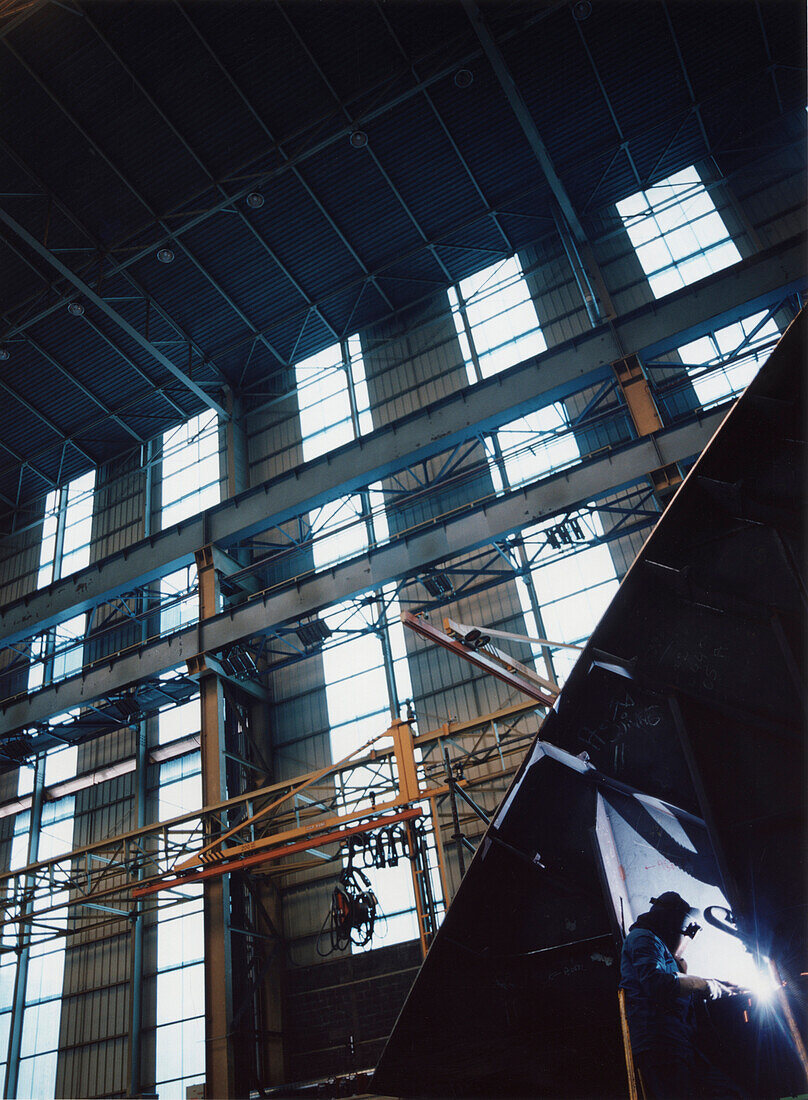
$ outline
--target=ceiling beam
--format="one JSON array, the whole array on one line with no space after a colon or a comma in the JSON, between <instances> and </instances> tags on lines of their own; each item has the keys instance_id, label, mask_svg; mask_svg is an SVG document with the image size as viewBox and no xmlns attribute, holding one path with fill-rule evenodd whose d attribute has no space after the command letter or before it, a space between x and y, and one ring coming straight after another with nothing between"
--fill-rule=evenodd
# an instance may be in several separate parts
<instances>
[{"instance_id":1,"label":"ceiling beam","mask_svg":"<svg viewBox=\"0 0 808 1100\"><path fill-rule=\"evenodd\" d=\"M579 244L586 244L588 239L569 195L557 172L534 120L516 85L500 49L474 0L462 0L463 7L489 61L512 110L539 164L543 174L571 230Z\"/></svg>"},{"instance_id":2,"label":"ceiling beam","mask_svg":"<svg viewBox=\"0 0 808 1100\"><path fill-rule=\"evenodd\" d=\"M207 542L226 546L382 479L416 462L433 456L583 388L612 377L611 362L650 347L649 357L703 335L704 331L730 322L724 316L748 301L748 313L764 307L755 296L781 294L782 287L797 279L803 284L805 238L801 236L722 271L701 282L631 312L491 378L416 411L298 469L249 490L67 578L0 609L0 643L11 644L108 599L193 562L195 550Z\"/></svg>"},{"instance_id":3,"label":"ceiling beam","mask_svg":"<svg viewBox=\"0 0 808 1100\"><path fill-rule=\"evenodd\" d=\"M97 256L109 259L109 254L103 245L73 213L60 198L49 189L26 161L0 137L0 149L38 186L44 200L53 204L86 239ZM150 295L139 281L126 268L117 273L133 287L149 309L153 309L178 335L184 343L190 347L204 365L211 370L223 385L229 384L227 379L209 356L170 314ZM109 339L105 337L116 352L122 355L139 374L154 387L154 383ZM156 390L162 394L181 418L185 419L189 414L155 385ZM25 324L15 331L12 322L4 318L10 326L9 332L27 331L27 326L35 322L31 317ZM53 311L51 307L36 319L43 319ZM43 273L36 271L41 279Z\"/></svg>"},{"instance_id":4,"label":"ceiling beam","mask_svg":"<svg viewBox=\"0 0 808 1100\"><path fill-rule=\"evenodd\" d=\"M391 191L449 283L455 281L436 249L435 245L431 243L412 211L382 165L372 146L368 144L367 151L378 171ZM321 80L324 84L351 128L355 127L355 121L337 93L321 66L314 56L307 43L290 18L287 7L276 0L276 6L294 35Z\"/></svg>"},{"instance_id":5,"label":"ceiling beam","mask_svg":"<svg viewBox=\"0 0 808 1100\"><path fill-rule=\"evenodd\" d=\"M76 274L4 209L0 206L0 220L35 253L71 283L87 301L92 303L166 370L177 379L201 401L225 420L229 417L226 408L213 398L165 355Z\"/></svg>"},{"instance_id":6,"label":"ceiling beam","mask_svg":"<svg viewBox=\"0 0 808 1100\"><path fill-rule=\"evenodd\" d=\"M497 213L491 206L476 178L450 131L427 88L423 88L423 95L434 117L443 132L460 164L483 205L494 226L502 238L509 255L513 255L516 251L502 226ZM374 4L381 19L387 28L399 52L409 67L414 79L419 80L415 65L411 62L382 5L379 0L374 0Z\"/></svg>"},{"instance_id":7,"label":"ceiling beam","mask_svg":"<svg viewBox=\"0 0 808 1100\"><path fill-rule=\"evenodd\" d=\"M26 333L24 339L35 351L58 371L73 385L101 410L108 418L119 426L137 442L142 444L146 441L116 412L106 405L102 400L80 381L76 377L72 372L48 352L34 337Z\"/></svg>"},{"instance_id":8,"label":"ceiling beam","mask_svg":"<svg viewBox=\"0 0 808 1100\"><path fill-rule=\"evenodd\" d=\"M166 222L160 218L145 198L121 170L117 166L53 91L9 42L4 40L3 44L103 162L156 223L182 251L185 255L250 330L259 335L255 328L227 293L207 271L204 266L185 244L175 238ZM211 403L212 399L199 387L195 388L198 396L202 392L205 404L219 412L221 405ZM186 374L171 364L170 371L194 387ZM267 341L267 347L283 364L283 360ZM166 363L170 362L166 357Z\"/></svg>"},{"instance_id":9,"label":"ceiling beam","mask_svg":"<svg viewBox=\"0 0 808 1100\"><path fill-rule=\"evenodd\" d=\"M611 118L620 143L620 148L625 152L628 162L639 188L644 189L645 183L642 179L630 150L629 143L626 139L607 91L584 34L581 21L575 20L576 28L594 76Z\"/></svg>"},{"instance_id":10,"label":"ceiling beam","mask_svg":"<svg viewBox=\"0 0 808 1100\"><path fill-rule=\"evenodd\" d=\"M264 120L247 97L197 26L178 0L173 1L206 51L251 115L287 165L346 249L365 275L370 276L374 288L391 310L394 306L346 237L302 174L298 166L294 163L270 130Z\"/></svg>"},{"instance_id":11,"label":"ceiling beam","mask_svg":"<svg viewBox=\"0 0 808 1100\"><path fill-rule=\"evenodd\" d=\"M699 454L727 414L725 408L705 416L703 420L635 440L622 451L595 458L527 487L493 498L473 512L430 527L427 531L394 540L364 555L293 583L287 588L268 591L213 618L198 623L154 643L103 658L96 668L88 667L80 675L49 686L21 700L10 702L0 713L0 738L26 726L34 725L74 707L81 707L177 667L200 652L217 653L231 645L265 634L285 623L294 622L332 605L432 567L584 502L592 500L645 478L649 470Z\"/></svg>"}]
</instances>

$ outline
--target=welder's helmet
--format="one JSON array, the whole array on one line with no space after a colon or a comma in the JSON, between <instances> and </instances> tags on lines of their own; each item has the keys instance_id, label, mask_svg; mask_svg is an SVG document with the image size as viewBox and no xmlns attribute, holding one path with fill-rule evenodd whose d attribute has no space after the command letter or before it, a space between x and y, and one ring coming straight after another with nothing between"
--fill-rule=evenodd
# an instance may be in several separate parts
<instances>
[{"instance_id":1,"label":"welder's helmet","mask_svg":"<svg viewBox=\"0 0 808 1100\"><path fill-rule=\"evenodd\" d=\"M666 891L655 898L651 898L652 913L664 914L678 917L683 928L687 921L698 916L698 910L693 907L675 891Z\"/></svg>"}]
</instances>

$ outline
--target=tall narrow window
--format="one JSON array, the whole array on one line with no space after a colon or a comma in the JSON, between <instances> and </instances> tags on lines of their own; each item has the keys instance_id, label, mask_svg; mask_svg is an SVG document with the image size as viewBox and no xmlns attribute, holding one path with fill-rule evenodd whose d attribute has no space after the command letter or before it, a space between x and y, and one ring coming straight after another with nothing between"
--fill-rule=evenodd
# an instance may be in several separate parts
<instances>
[{"instance_id":1,"label":"tall narrow window","mask_svg":"<svg viewBox=\"0 0 808 1100\"><path fill-rule=\"evenodd\" d=\"M741 257L695 166L691 166L655 184L646 191L640 191L618 202L616 206L656 299L738 262Z\"/></svg>"},{"instance_id":2,"label":"tall narrow window","mask_svg":"<svg viewBox=\"0 0 808 1100\"><path fill-rule=\"evenodd\" d=\"M457 288L450 287L448 291L455 326L466 363L469 384L492 375L545 350L547 346L539 322L535 307L529 293L518 257L514 256L496 263L461 281Z\"/></svg>"},{"instance_id":3,"label":"tall narrow window","mask_svg":"<svg viewBox=\"0 0 808 1100\"><path fill-rule=\"evenodd\" d=\"M387 604L386 625L373 630L373 611L346 604L332 607L322 616L336 638L323 649L322 655L332 760L338 761L389 726L391 708L412 695L397 601L388 593L381 593L379 602ZM303 456L307 461L373 430L359 336L353 336L342 347L339 343L296 365ZM321 569L366 551L371 544L390 537L384 510L371 516L368 503L370 492L381 497L380 486L370 486L367 492L350 494L327 504L310 515L314 567ZM390 944L418 937L410 868L402 861L398 866L366 870L385 916L368 948L384 944ZM341 776L343 803L372 804L374 784L379 778L367 768L354 768ZM397 699L391 698L390 673L396 684ZM357 633L346 641L345 632Z\"/></svg>"},{"instance_id":4,"label":"tall narrow window","mask_svg":"<svg viewBox=\"0 0 808 1100\"><path fill-rule=\"evenodd\" d=\"M201 885L187 885L173 892L171 902L158 916L156 975L155 1090L162 1096L185 1096L187 1086L203 1082L205 1073L204 958L203 898ZM201 764L199 752L191 752L162 763L159 768L158 820L164 821L196 810L202 806ZM184 735L189 726L199 729L199 699L184 706L165 711L159 717L159 740L163 743ZM189 837L199 832L196 818L168 833L169 844L189 847ZM195 709L196 722L190 717Z\"/></svg>"},{"instance_id":5,"label":"tall narrow window","mask_svg":"<svg viewBox=\"0 0 808 1100\"><path fill-rule=\"evenodd\" d=\"M91 471L58 490L51 491L47 496L41 543L37 587L44 587L87 566L90 561L95 479L95 471ZM86 616L83 612L35 638L32 644L28 683L28 691L38 690L46 680L57 681L79 671L83 662L83 640L86 629Z\"/></svg>"},{"instance_id":6,"label":"tall narrow window","mask_svg":"<svg viewBox=\"0 0 808 1100\"><path fill-rule=\"evenodd\" d=\"M546 637L551 641L583 646L619 587L612 556L606 544L596 542L604 533L600 516L592 509L576 515L569 515L559 522L557 517L524 530L522 534L525 541L543 544L543 548L531 571L531 579L540 608ZM564 648L553 648L551 654L558 681L562 685L578 657L577 651Z\"/></svg>"},{"instance_id":7,"label":"tall narrow window","mask_svg":"<svg viewBox=\"0 0 808 1100\"><path fill-rule=\"evenodd\" d=\"M547 346L518 257L514 256L490 266L462 281L457 288L449 288L448 294L455 325L470 385L546 350ZM487 442L489 466L496 490L524 484L579 460L579 452L563 403L555 403L504 425Z\"/></svg>"},{"instance_id":8,"label":"tall narrow window","mask_svg":"<svg viewBox=\"0 0 808 1100\"><path fill-rule=\"evenodd\" d=\"M218 503L220 498L219 433L216 412L210 411L192 418L185 423L164 433L162 439L161 484L161 529L188 518ZM197 619L198 610L195 590L196 566L192 565L162 577L160 588L164 606L161 615L161 632L170 632Z\"/></svg>"},{"instance_id":9,"label":"tall narrow window","mask_svg":"<svg viewBox=\"0 0 808 1100\"><path fill-rule=\"evenodd\" d=\"M155 1086L160 1095L184 1096L187 1087L205 1080L204 941L201 886L187 886L176 892L171 903L158 910L156 971L155 976ZM161 525L163 529L220 502L219 434L217 417L212 411L193 418L183 425L164 433L161 487ZM202 808L201 756L197 750L167 761L159 766L158 819L162 821ZM161 630L170 631L198 618L195 565L161 579L161 593L167 604L161 612ZM162 711L158 720L158 740L161 744L177 740L201 729L199 696L195 696L187 703ZM191 834L198 834L198 822L194 819L168 835L169 844L187 845Z\"/></svg>"},{"instance_id":10,"label":"tall narrow window","mask_svg":"<svg viewBox=\"0 0 808 1100\"><path fill-rule=\"evenodd\" d=\"M372 419L359 337L355 334L343 344L337 343L295 365L303 458L308 461L347 443L372 430ZM352 494L333 500L309 515L315 567L323 568L364 552L368 545L367 525L363 521L367 511L367 501L362 494Z\"/></svg>"},{"instance_id":11,"label":"tall narrow window","mask_svg":"<svg viewBox=\"0 0 808 1100\"><path fill-rule=\"evenodd\" d=\"M449 287L449 296L457 337L461 343L469 383L478 382L545 350L547 345L517 256L511 256L509 260L501 260L466 278L455 288Z\"/></svg>"},{"instance_id":12,"label":"tall narrow window","mask_svg":"<svg viewBox=\"0 0 808 1100\"><path fill-rule=\"evenodd\" d=\"M35 1097L54 1095L65 956L65 939L59 936L27 946L27 978L24 991L22 1026L17 1094ZM90 561L95 479L93 470L47 496L37 584L41 587L86 567ZM83 613L61 623L33 641L28 682L29 692L78 672L82 668L86 617ZM43 804L39 826L39 840L35 858L43 860L70 850L73 842L75 796L69 796ZM50 786L76 775L77 748L70 747L48 754L40 764L44 769L44 785ZM68 891L54 887L36 902L37 908L55 908L46 921L50 929L66 930ZM29 813L17 817L11 867L24 866L31 823ZM30 793L34 771L23 767L19 772L18 793Z\"/></svg>"}]
</instances>

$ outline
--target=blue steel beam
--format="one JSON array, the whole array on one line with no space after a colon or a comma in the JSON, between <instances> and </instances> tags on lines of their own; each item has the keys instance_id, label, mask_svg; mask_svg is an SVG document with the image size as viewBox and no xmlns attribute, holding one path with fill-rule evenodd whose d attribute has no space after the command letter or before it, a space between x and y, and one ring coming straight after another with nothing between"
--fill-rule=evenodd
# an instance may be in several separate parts
<instances>
[{"instance_id":1,"label":"blue steel beam","mask_svg":"<svg viewBox=\"0 0 808 1100\"><path fill-rule=\"evenodd\" d=\"M332 605L383 587L399 578L420 573L454 557L492 543L560 511L618 491L643 479L649 470L698 455L722 422L726 407L693 422L645 437L529 486L490 499L464 514L390 541L368 553L318 573L312 572L265 591L240 605L149 644L136 645L84 667L81 674L50 685L33 694L10 699L0 713L0 738L76 707L82 707L175 668L200 652L217 653L233 645L274 631L280 624L295 622Z\"/></svg>"},{"instance_id":2,"label":"blue steel beam","mask_svg":"<svg viewBox=\"0 0 808 1100\"><path fill-rule=\"evenodd\" d=\"M0 641L7 645L73 616L117 594L134 589L193 562L195 550L209 542L223 546L238 542L407 468L582 389L612 377L610 364L633 352L650 359L649 349L667 350L716 327L715 319L753 312L765 292L774 299L786 284L808 282L803 276L805 238L801 235L658 301L652 302L605 326L601 326L476 385L412 413L349 444L248 491L0 610Z\"/></svg>"}]
</instances>

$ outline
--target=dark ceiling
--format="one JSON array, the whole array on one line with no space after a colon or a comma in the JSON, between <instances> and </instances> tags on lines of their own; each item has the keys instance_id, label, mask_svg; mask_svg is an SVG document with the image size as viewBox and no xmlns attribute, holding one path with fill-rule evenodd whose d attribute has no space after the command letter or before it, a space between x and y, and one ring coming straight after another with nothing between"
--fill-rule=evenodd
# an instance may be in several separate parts
<instances>
[{"instance_id":1,"label":"dark ceiling","mask_svg":"<svg viewBox=\"0 0 808 1100\"><path fill-rule=\"evenodd\" d=\"M709 155L727 176L768 149L801 140L804 127L804 11L801 2L694 2L482 3L479 7L527 110L527 129L485 52L462 0L400 0L111 3L40 0L22 10L0 9L0 163L3 183L0 198L0 343L10 355L0 363L0 511L9 510L210 405L226 406L226 387L249 404L289 386L289 364L555 231L556 200L526 131L534 124L584 233L594 236L603 210L625 195ZM175 252L171 264L155 258L161 245ZM361 149L348 140L357 129L368 137ZM474 76L470 85L455 79L462 68ZM254 192L265 200L257 209L245 201ZM67 311L72 301L85 308L79 317Z\"/></svg>"}]
</instances>

